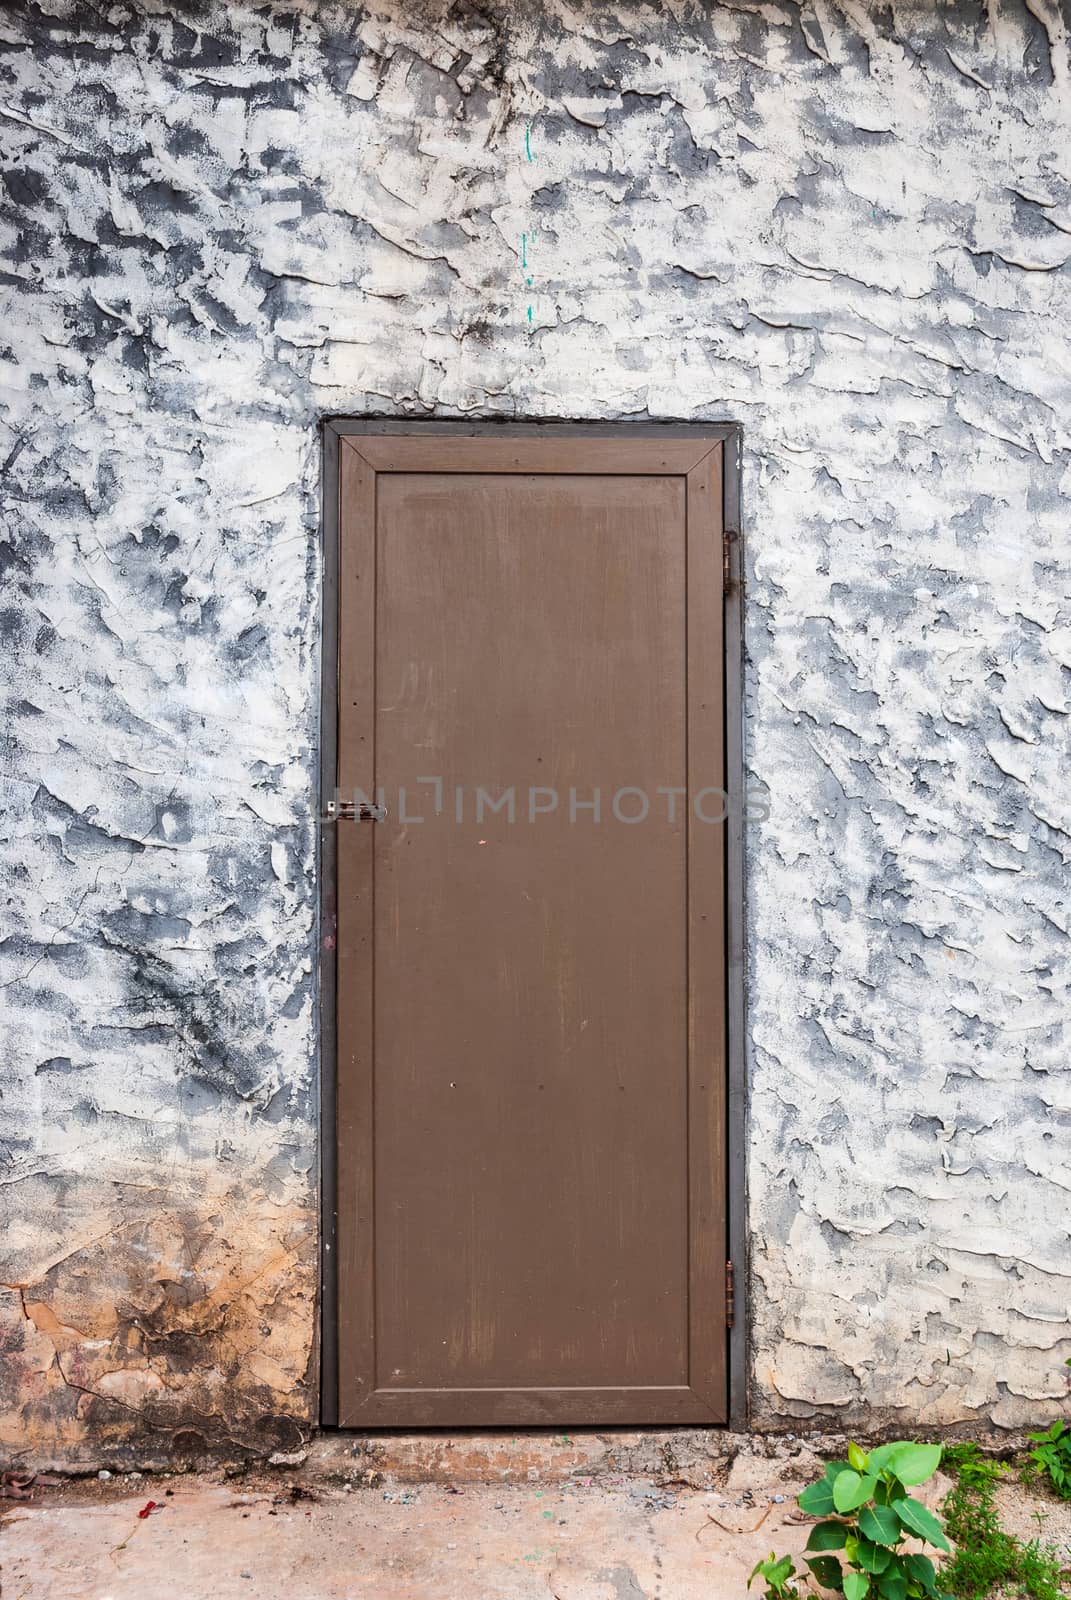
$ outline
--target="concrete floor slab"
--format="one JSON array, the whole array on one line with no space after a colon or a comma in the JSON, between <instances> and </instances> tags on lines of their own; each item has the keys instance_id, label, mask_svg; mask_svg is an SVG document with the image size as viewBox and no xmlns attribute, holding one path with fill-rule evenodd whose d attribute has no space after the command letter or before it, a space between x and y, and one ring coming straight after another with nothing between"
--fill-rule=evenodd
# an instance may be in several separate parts
<instances>
[{"instance_id":1,"label":"concrete floor slab","mask_svg":"<svg viewBox=\"0 0 1071 1600\"><path fill-rule=\"evenodd\" d=\"M17 1600L373 1600L741 1600L753 1564L770 1550L800 1550L808 1528L786 1520L794 1510L790 1489L781 1504L764 1492L752 1502L714 1490L673 1489L638 1479L559 1485L399 1486L358 1489L269 1485L254 1488L187 1479L166 1490L146 1479L136 1493L90 1498L92 1491L47 1491L48 1499L12 1508L5 1516L2 1542L5 1596ZM137 1513L156 1497L162 1507L143 1519Z\"/></svg>"},{"instance_id":2,"label":"concrete floor slab","mask_svg":"<svg viewBox=\"0 0 1071 1600\"><path fill-rule=\"evenodd\" d=\"M308 1453L274 1471L159 1476L131 1474L40 1484L29 1502L3 1501L0 1549L3 1600L461 1600L745 1600L747 1576L762 1555L802 1551L811 1524L799 1518L795 1497L819 1467L814 1453L792 1441L738 1448L731 1461L702 1452L669 1462L660 1448L661 1471L615 1474L609 1455L592 1452L562 1481L557 1450L573 1451L574 1440L559 1440L549 1460L527 1439L518 1440L519 1457L473 1437L438 1457L435 1482L383 1476L363 1448ZM1071 1559L1071 1508L1010 1474L997 1490L1001 1519L1008 1530L1052 1544ZM951 1482L940 1474L918 1492L936 1510ZM613 1441L622 1458L648 1444ZM521 1483L506 1476L522 1469L531 1475ZM484 1469L482 1482L465 1477ZM158 1508L139 1516L151 1500Z\"/></svg>"}]
</instances>

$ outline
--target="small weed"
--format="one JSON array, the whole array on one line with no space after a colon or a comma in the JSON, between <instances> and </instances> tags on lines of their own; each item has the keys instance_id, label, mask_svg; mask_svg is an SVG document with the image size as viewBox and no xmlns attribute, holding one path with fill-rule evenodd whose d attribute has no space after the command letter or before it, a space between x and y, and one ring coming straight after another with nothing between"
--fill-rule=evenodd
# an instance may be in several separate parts
<instances>
[{"instance_id":1,"label":"small weed","mask_svg":"<svg viewBox=\"0 0 1071 1600\"><path fill-rule=\"evenodd\" d=\"M1000 1526L994 1501L994 1485L1008 1470L1002 1464L985 1458L975 1445L963 1444L946 1447L942 1464L957 1478L943 1505L946 1529L956 1546L955 1554L941 1571L941 1582L957 1600L980 1600L998 1590L1028 1596L1032 1600L1067 1600L1068 1592L1057 1551L1035 1539L1026 1543L1005 1532Z\"/></svg>"},{"instance_id":2,"label":"small weed","mask_svg":"<svg viewBox=\"0 0 1071 1600\"><path fill-rule=\"evenodd\" d=\"M965 1488L990 1488L1009 1473L1009 1468L1001 1461L982 1455L978 1446L972 1443L958 1443L945 1446L942 1457L942 1465L948 1474L955 1477L958 1483Z\"/></svg>"},{"instance_id":3,"label":"small weed","mask_svg":"<svg viewBox=\"0 0 1071 1600\"><path fill-rule=\"evenodd\" d=\"M799 1496L800 1509L821 1518L810 1531L804 1560L811 1573L797 1573L792 1556L777 1557L776 1552L757 1564L748 1581L763 1580L763 1600L799 1600L815 1586L836 1591L846 1600L946 1600L933 1560L910 1545L919 1541L946 1553L949 1548L939 1519L907 1491L931 1479L941 1460L941 1447L902 1440L867 1452L850 1442L847 1460L827 1463L824 1476Z\"/></svg>"},{"instance_id":4,"label":"small weed","mask_svg":"<svg viewBox=\"0 0 1071 1600\"><path fill-rule=\"evenodd\" d=\"M1057 1420L1048 1431L1031 1433L1028 1438L1037 1446L1030 1454L1032 1469L1031 1476L1046 1474L1058 1497L1071 1501L1071 1431L1062 1420Z\"/></svg>"},{"instance_id":5,"label":"small weed","mask_svg":"<svg viewBox=\"0 0 1071 1600\"><path fill-rule=\"evenodd\" d=\"M1011 1470L1003 1463L983 1455L976 1444L954 1444L944 1448L901 1442L865 1454L856 1444L849 1446L849 1461L829 1463L824 1478L800 1495L800 1508L823 1518L811 1531L804 1559L811 1573L799 1573L791 1556L771 1556L757 1565L750 1578L762 1580L763 1600L806 1600L818 1588L835 1590L839 1600L992 1600L1071 1600L1071 1587L1058 1550L1036 1538L1025 1542L1003 1530L996 1511L994 1488ZM956 1481L942 1504L944 1526L907 1493L907 1487L931 1476L939 1462ZM939 1550L947 1550L945 1532L956 1546L939 1570L925 1555L912 1555L903 1548L908 1537L919 1537ZM1035 1442L1059 1444L1064 1435L1052 1429Z\"/></svg>"}]
</instances>

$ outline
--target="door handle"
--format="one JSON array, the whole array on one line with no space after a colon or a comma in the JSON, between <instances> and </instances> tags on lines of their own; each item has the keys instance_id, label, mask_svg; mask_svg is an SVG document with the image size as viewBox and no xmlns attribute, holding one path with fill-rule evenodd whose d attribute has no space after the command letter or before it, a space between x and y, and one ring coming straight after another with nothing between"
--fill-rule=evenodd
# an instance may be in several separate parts
<instances>
[{"instance_id":1,"label":"door handle","mask_svg":"<svg viewBox=\"0 0 1071 1600\"><path fill-rule=\"evenodd\" d=\"M329 801L324 812L324 819L331 821L386 821L387 809L385 805L362 803L358 804L353 801Z\"/></svg>"}]
</instances>

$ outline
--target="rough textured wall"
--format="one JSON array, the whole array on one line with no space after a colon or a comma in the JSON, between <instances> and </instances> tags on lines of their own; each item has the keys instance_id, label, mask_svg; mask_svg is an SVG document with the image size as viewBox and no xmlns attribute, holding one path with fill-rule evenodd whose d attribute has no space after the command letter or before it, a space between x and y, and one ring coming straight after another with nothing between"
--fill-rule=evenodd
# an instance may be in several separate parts
<instances>
[{"instance_id":1,"label":"rough textured wall","mask_svg":"<svg viewBox=\"0 0 1071 1600\"><path fill-rule=\"evenodd\" d=\"M773 805L749 845L753 1406L763 1426L810 1414L1014 1426L1057 1410L1068 1340L1071 1065L1068 1060L1069 537L1071 164L1068 16L1051 0L871 7L857 0L711 5L570 4L180 5L41 1L2 16L4 657L3 991L6 1432L16 1448L91 1455L107 1440L195 1433L253 1448L291 1441L314 1414L315 1098L313 791L318 583L318 418L329 411L448 416L740 419L746 431L748 756Z\"/></svg>"}]
</instances>

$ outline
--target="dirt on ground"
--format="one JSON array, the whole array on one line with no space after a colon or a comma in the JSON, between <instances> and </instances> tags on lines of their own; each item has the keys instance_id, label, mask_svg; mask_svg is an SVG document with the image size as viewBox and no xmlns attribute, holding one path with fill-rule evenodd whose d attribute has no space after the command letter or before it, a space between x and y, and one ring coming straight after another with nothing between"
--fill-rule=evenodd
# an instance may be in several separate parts
<instances>
[{"instance_id":1,"label":"dirt on ground","mask_svg":"<svg viewBox=\"0 0 1071 1600\"><path fill-rule=\"evenodd\" d=\"M1063 1501L1047 1490L1042 1481L1025 1485L1015 1473L996 1486L994 1498L1001 1524L1005 1530L1025 1542L1034 1539L1045 1545L1052 1545L1064 1559L1065 1564L1071 1567L1071 1501Z\"/></svg>"}]
</instances>

